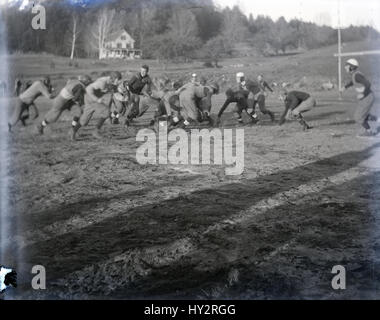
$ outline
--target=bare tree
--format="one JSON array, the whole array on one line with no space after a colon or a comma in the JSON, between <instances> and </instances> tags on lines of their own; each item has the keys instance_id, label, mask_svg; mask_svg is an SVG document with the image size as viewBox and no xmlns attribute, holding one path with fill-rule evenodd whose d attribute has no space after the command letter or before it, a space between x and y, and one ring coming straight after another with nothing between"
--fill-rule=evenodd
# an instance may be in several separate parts
<instances>
[{"instance_id":1,"label":"bare tree","mask_svg":"<svg viewBox=\"0 0 380 320\"><path fill-rule=\"evenodd\" d=\"M106 57L105 52L105 44L107 39L114 31L120 30L121 26L121 20L117 15L115 10L111 9L103 8L97 14L95 23L91 27L92 43L93 48L97 50L99 59L102 59Z\"/></svg>"},{"instance_id":2,"label":"bare tree","mask_svg":"<svg viewBox=\"0 0 380 320\"><path fill-rule=\"evenodd\" d=\"M75 48L78 36L79 35L81 31L79 28L79 16L74 12L72 16L72 29L70 30L72 35L71 44L71 50L70 59L73 60L75 51Z\"/></svg>"}]
</instances>

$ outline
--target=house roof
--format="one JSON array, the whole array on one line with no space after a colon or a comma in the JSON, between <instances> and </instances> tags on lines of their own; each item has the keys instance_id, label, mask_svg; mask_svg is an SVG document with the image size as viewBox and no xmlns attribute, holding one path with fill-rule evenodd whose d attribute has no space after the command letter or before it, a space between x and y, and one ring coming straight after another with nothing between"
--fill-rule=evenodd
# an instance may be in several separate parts
<instances>
[{"instance_id":1,"label":"house roof","mask_svg":"<svg viewBox=\"0 0 380 320\"><path fill-rule=\"evenodd\" d=\"M122 29L112 34L107 37L106 42L109 42L114 41L120 37L121 35L125 33L129 35L130 38L134 41L135 41L129 34L125 29Z\"/></svg>"}]
</instances>

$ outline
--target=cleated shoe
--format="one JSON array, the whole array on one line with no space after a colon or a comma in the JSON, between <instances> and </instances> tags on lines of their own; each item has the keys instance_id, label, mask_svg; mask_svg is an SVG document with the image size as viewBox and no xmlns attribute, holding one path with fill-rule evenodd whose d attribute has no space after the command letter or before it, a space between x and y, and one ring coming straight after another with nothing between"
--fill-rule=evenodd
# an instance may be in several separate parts
<instances>
[{"instance_id":1,"label":"cleated shoe","mask_svg":"<svg viewBox=\"0 0 380 320\"><path fill-rule=\"evenodd\" d=\"M44 126L41 124L39 124L36 126L37 132L39 135L43 135L44 133Z\"/></svg>"},{"instance_id":2,"label":"cleated shoe","mask_svg":"<svg viewBox=\"0 0 380 320\"><path fill-rule=\"evenodd\" d=\"M76 126L72 126L70 131L69 134L70 138L72 141L76 141L76 136L77 132L81 126L78 123Z\"/></svg>"}]
</instances>

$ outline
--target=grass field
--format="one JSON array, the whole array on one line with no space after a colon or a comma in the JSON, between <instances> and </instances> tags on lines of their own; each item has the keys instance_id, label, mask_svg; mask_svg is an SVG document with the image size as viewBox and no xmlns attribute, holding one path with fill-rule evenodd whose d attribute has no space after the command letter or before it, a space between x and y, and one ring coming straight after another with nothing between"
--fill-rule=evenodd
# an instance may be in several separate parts
<instances>
[{"instance_id":1,"label":"grass field","mask_svg":"<svg viewBox=\"0 0 380 320\"><path fill-rule=\"evenodd\" d=\"M9 136L9 214L12 230L6 255L19 271L20 289L8 292L15 298L104 298L131 299L135 298L258 299L280 298L303 299L332 299L379 298L378 285L380 278L380 192L380 139L356 138L357 128L351 119L355 106L354 94L349 92L339 101L337 91L320 91L320 84L327 80L336 81L336 58L331 57L335 47L286 57L254 59L250 58L225 60L221 69L200 69L201 64L171 65L166 72L174 78L191 73L194 68L211 79L213 73L226 74L232 82L236 71L243 69L250 77L262 72L269 81L290 82L295 88L305 76L302 88L317 97L318 106L304 117L315 128L304 133L297 122L288 122L282 126L272 123L262 115L259 124L241 126L245 133L245 170L241 176L225 176L224 166L141 165L136 162L136 150L141 143L135 140L135 131L106 123L104 130L105 139L99 142L90 135L93 124L82 132L78 141L74 143L67 138L70 115L66 115L42 137L35 135L34 124L15 128L15 133ZM84 71L99 73L107 69L137 70L141 62L106 62L107 66L91 65L91 61L79 61L79 68L69 68L65 58L28 56L9 57L14 75L21 72L30 78L52 73L54 82ZM30 289L31 265L45 265L47 274L47 290L35 291ZM331 286L333 265L344 265L347 271L347 290L335 291ZM378 57L361 57L360 61L374 83L378 84ZM283 109L276 93L268 97L268 107L279 117ZM223 127L237 127L232 114L227 112L223 119ZM137 128L147 125L154 110L150 111L136 123ZM214 97L212 113L216 113L223 101L223 94ZM37 103L42 117L49 107L48 101L41 98ZM163 71L152 61L152 76ZM358 43L344 50L369 49ZM55 70L49 69L49 58L55 61Z\"/></svg>"}]
</instances>

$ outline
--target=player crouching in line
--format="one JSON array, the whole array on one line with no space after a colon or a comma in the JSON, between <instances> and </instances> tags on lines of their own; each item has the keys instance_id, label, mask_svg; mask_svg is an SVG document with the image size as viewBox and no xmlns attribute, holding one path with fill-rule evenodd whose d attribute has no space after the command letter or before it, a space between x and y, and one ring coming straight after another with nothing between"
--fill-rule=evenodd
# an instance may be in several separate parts
<instances>
[{"instance_id":1,"label":"player crouching in line","mask_svg":"<svg viewBox=\"0 0 380 320\"><path fill-rule=\"evenodd\" d=\"M303 113L307 112L316 106L316 100L311 96L307 93L299 91L292 91L288 92L284 89L282 89L280 99L284 101L285 106L285 110L280 119L279 124L280 126L284 123L286 118L288 114L292 116L299 121L299 123L303 126L303 130L307 130L312 128L306 122L303 117Z\"/></svg>"},{"instance_id":2,"label":"player crouching in line","mask_svg":"<svg viewBox=\"0 0 380 320\"><path fill-rule=\"evenodd\" d=\"M248 95L253 95L253 99L248 99L249 105L252 105L252 111L251 115L253 119L258 120L255 111L255 105L258 104L261 112L265 115L269 115L272 122L275 120L274 114L265 107L265 96L258 82L246 79L244 73L240 72L236 74L236 82L237 80L239 90L248 91Z\"/></svg>"},{"instance_id":3,"label":"player crouching in line","mask_svg":"<svg viewBox=\"0 0 380 320\"><path fill-rule=\"evenodd\" d=\"M23 92L27 90L27 89L34 83L30 80L24 82L19 79L16 79L15 82L14 94L16 98L17 97ZM26 120L30 118L30 110L28 109L33 108L34 110L34 115L33 120L38 118L39 114L39 111L33 102L25 111L24 111L20 117L20 120L23 126L26 126Z\"/></svg>"},{"instance_id":4,"label":"player crouching in line","mask_svg":"<svg viewBox=\"0 0 380 320\"><path fill-rule=\"evenodd\" d=\"M156 125L163 121L168 121L168 130L172 129L180 123L181 116L180 113L180 107L179 96L177 90L181 88L183 84L181 81L177 81L172 84L172 88L169 90L164 90L160 98L158 108L155 115Z\"/></svg>"},{"instance_id":5,"label":"player crouching in line","mask_svg":"<svg viewBox=\"0 0 380 320\"><path fill-rule=\"evenodd\" d=\"M358 61L355 59L349 59L345 65L345 69L347 73L351 75L352 79L349 83L345 85L344 90L350 87L354 86L357 93L358 105L354 117L356 122L362 126L365 130L358 136L365 137L369 137L373 136L377 134L377 132L372 132L370 126L368 122L373 121L379 122L379 120L376 116L372 114L374 108L375 97L371 89L371 84L365 77L358 69L359 65Z\"/></svg>"},{"instance_id":6,"label":"player crouching in line","mask_svg":"<svg viewBox=\"0 0 380 320\"><path fill-rule=\"evenodd\" d=\"M201 113L201 122L206 121L208 121L213 127L214 122L210 114L211 114L212 102L212 96L218 94L220 89L218 84L214 83L210 85L205 84L204 80L203 82L202 80L203 85L207 90L205 97L202 98L199 102L199 106Z\"/></svg>"},{"instance_id":7,"label":"player crouching in line","mask_svg":"<svg viewBox=\"0 0 380 320\"><path fill-rule=\"evenodd\" d=\"M211 101L212 95L217 94L219 90L219 85L215 83L209 86L205 86L189 83L181 87L177 92L179 99L181 111L180 111L182 116L184 120L180 125L181 128L186 128L192 123L198 123L208 120L212 125L212 121L209 114L211 107Z\"/></svg>"},{"instance_id":8,"label":"player crouching in line","mask_svg":"<svg viewBox=\"0 0 380 320\"><path fill-rule=\"evenodd\" d=\"M23 92L16 98L13 112L9 120L8 125L9 132L11 132L13 127L16 125L19 120L21 120L23 112L28 109L32 105L33 105L35 100L42 95L51 100L52 96L51 92L53 89L51 85L50 77L46 77L40 81L35 81L28 89Z\"/></svg>"},{"instance_id":9,"label":"player crouching in line","mask_svg":"<svg viewBox=\"0 0 380 320\"><path fill-rule=\"evenodd\" d=\"M112 94L112 100L111 105L113 105L113 107L111 111L111 123L114 124L119 124L120 122L121 121L125 123L127 119L121 120L125 115L127 111L128 105L130 101L131 95L128 89L128 81L122 81L117 87L117 91Z\"/></svg>"},{"instance_id":10,"label":"player crouching in line","mask_svg":"<svg viewBox=\"0 0 380 320\"><path fill-rule=\"evenodd\" d=\"M66 85L54 99L52 108L48 112L45 116L43 121L37 125L37 131L41 136L44 132L44 131L48 124L55 123L59 118L64 110L69 110L71 111L74 106L77 106L78 110L74 112L74 118L73 116L72 126L76 126L82 113L81 107L84 105L84 96L86 91L86 87L92 82L91 78L87 75L79 76L77 80L69 80Z\"/></svg>"},{"instance_id":11,"label":"player crouching in line","mask_svg":"<svg viewBox=\"0 0 380 320\"><path fill-rule=\"evenodd\" d=\"M110 108L113 89L118 85L122 77L120 72L114 71L108 76L98 78L97 80L86 87L86 92L84 96L84 101L85 105L82 113L76 125L72 126L71 135L71 140L76 140L76 135L81 126L87 126L93 116L97 116L98 120L95 126L95 131L93 132L93 136L98 139L102 138L100 131L105 121L110 118Z\"/></svg>"},{"instance_id":12,"label":"player crouching in line","mask_svg":"<svg viewBox=\"0 0 380 320\"><path fill-rule=\"evenodd\" d=\"M243 122L242 118L242 114L243 112L253 119L252 120L252 121L256 120L252 117L252 115L248 113L247 108L248 110L248 104L247 100L248 96L246 92L242 91L233 91L231 88L226 91L226 99L223 105L218 114L217 121L216 125L220 125L221 121L221 117L223 113L230 103L236 103L236 104L233 110L237 115L237 119L239 123Z\"/></svg>"}]
</instances>

